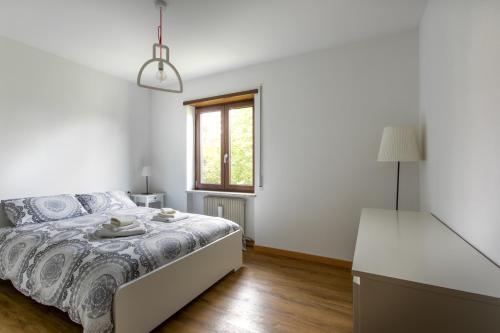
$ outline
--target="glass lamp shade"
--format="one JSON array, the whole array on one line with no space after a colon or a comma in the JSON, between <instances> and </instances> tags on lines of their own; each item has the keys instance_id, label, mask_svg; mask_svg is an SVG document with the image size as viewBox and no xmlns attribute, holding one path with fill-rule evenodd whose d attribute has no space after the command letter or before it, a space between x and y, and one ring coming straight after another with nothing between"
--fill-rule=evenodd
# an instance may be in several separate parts
<instances>
[{"instance_id":1,"label":"glass lamp shade","mask_svg":"<svg viewBox=\"0 0 500 333\"><path fill-rule=\"evenodd\" d=\"M164 82L167 78L167 76L164 70L163 69L159 69L156 74L156 79L160 82Z\"/></svg>"}]
</instances>

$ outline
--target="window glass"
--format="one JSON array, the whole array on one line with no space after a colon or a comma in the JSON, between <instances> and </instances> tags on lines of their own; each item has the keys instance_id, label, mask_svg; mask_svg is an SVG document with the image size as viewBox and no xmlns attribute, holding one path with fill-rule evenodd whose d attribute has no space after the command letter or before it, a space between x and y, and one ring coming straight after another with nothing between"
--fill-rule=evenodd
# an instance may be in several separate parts
<instances>
[{"instance_id":1,"label":"window glass","mask_svg":"<svg viewBox=\"0 0 500 333\"><path fill-rule=\"evenodd\" d=\"M221 151L222 147L221 136L221 114L220 110L215 112L205 112L200 114L200 168L201 184L221 184Z\"/></svg>"},{"instance_id":2,"label":"window glass","mask_svg":"<svg viewBox=\"0 0 500 333\"><path fill-rule=\"evenodd\" d=\"M253 186L253 107L245 107L243 108L237 108L229 109L229 140L230 180L230 185L242 185Z\"/></svg>"}]
</instances>

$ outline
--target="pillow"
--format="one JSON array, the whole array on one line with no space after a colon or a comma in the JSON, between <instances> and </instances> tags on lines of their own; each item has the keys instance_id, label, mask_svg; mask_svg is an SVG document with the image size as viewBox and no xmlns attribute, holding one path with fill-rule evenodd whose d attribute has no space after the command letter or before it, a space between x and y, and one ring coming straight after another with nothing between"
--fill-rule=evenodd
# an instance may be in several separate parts
<instances>
[{"instance_id":1,"label":"pillow","mask_svg":"<svg viewBox=\"0 0 500 333\"><path fill-rule=\"evenodd\" d=\"M65 219L86 215L88 214L84 208L74 195L68 194L61 195L40 197L34 197L14 199L2 200L2 206L8 218L14 225L18 226L27 224L40 223Z\"/></svg>"},{"instance_id":2,"label":"pillow","mask_svg":"<svg viewBox=\"0 0 500 333\"><path fill-rule=\"evenodd\" d=\"M121 191L109 191L107 192L99 192L87 194L80 194L76 195L77 198L83 206L87 212L91 214L113 210L131 208L138 207L128 196L125 192Z\"/></svg>"}]
</instances>

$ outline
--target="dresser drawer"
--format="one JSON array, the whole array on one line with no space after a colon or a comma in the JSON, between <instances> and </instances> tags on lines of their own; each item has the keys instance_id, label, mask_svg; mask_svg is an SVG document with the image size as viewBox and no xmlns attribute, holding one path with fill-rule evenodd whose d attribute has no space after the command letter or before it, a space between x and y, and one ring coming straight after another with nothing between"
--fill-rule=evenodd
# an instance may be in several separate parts
<instances>
[{"instance_id":1,"label":"dresser drawer","mask_svg":"<svg viewBox=\"0 0 500 333\"><path fill-rule=\"evenodd\" d=\"M150 196L149 199L150 202L154 202L159 201L161 200L159 195L153 195L155 196Z\"/></svg>"}]
</instances>

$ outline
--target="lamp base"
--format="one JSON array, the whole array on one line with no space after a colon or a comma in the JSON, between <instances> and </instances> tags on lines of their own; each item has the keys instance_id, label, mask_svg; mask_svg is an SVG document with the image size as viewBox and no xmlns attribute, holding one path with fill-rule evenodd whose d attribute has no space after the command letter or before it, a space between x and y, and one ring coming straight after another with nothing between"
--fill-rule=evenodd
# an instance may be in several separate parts
<instances>
[{"instance_id":1,"label":"lamp base","mask_svg":"<svg viewBox=\"0 0 500 333\"><path fill-rule=\"evenodd\" d=\"M397 181L396 198L396 210L398 210L399 206L399 185L400 167L400 163L398 160L397 165Z\"/></svg>"}]
</instances>

